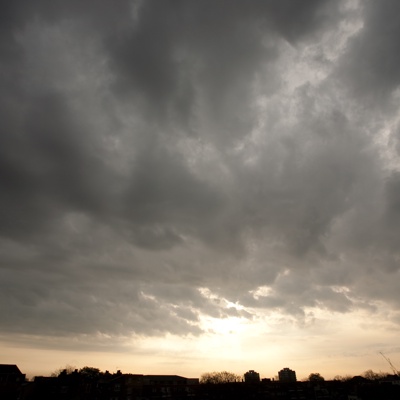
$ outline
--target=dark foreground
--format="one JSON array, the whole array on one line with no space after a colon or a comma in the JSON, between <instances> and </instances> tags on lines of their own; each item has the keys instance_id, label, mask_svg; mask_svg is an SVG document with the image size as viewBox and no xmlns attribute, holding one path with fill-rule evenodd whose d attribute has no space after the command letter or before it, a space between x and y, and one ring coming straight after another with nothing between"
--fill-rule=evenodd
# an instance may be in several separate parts
<instances>
[{"instance_id":1,"label":"dark foreground","mask_svg":"<svg viewBox=\"0 0 400 400\"><path fill-rule=\"evenodd\" d=\"M191 379L173 375L143 375L115 373L103 373L96 375L84 374L77 371L70 373L61 373L56 377L37 377L31 382L27 382L24 375L16 371L0 377L0 400L147 400L160 399L181 400L185 399L202 400L287 400L297 399L308 400L320 400L324 399L341 400L400 400L400 378L396 376L389 376L383 379L373 381L360 377L355 377L346 381L296 382L287 383L271 380L265 380L255 383L240 382L215 384L199 384L199 379Z\"/></svg>"}]
</instances>

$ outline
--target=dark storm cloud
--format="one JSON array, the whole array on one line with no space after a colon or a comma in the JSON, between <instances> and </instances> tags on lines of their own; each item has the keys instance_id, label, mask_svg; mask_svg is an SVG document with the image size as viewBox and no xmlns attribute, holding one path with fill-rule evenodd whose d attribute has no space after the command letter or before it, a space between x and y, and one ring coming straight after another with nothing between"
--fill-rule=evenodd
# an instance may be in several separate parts
<instances>
[{"instance_id":1,"label":"dark storm cloud","mask_svg":"<svg viewBox=\"0 0 400 400\"><path fill-rule=\"evenodd\" d=\"M2 331L40 335L116 335L201 334L199 322L201 314L223 319L230 315L251 318L251 313L228 305L237 302L252 310L277 310L302 318L305 309L315 307L340 312L373 307L373 301L400 302L394 283L398 274L399 178L393 163L399 139L394 96L398 84L397 23L387 1L351 6L351 2L321 1L242 1L30 2L15 1L2 4L0 45L1 67L0 203ZM354 14L365 23L333 56L328 53L335 39L323 39L353 22ZM381 135L389 128L389 147L380 147ZM263 285L271 291L254 296ZM380 99L380 107L365 108ZM291 77L301 63L307 66Z\"/></svg>"},{"instance_id":2,"label":"dark storm cloud","mask_svg":"<svg viewBox=\"0 0 400 400\"><path fill-rule=\"evenodd\" d=\"M109 38L107 44L117 76L117 85L121 92L138 95L140 103L147 100L149 108L149 118L161 119L161 125L171 122L168 117L176 121L192 134L199 134L190 123L198 112L198 101L205 101L207 115L217 126L220 131L218 135L212 135L208 139L218 142L223 132L223 147L236 137L235 133L243 135L249 131L254 121L251 112L251 88L257 73L262 73L262 63L274 60L279 52L275 38L280 37L295 42L310 33L316 34L319 28L330 22L334 9L328 7L329 1L322 4L312 1L300 5L290 2L255 1L250 3L218 1L193 2L177 1L159 3L150 1L139 3L140 17L135 25L123 32ZM278 75L273 75L270 85L277 86Z\"/></svg>"},{"instance_id":3,"label":"dark storm cloud","mask_svg":"<svg viewBox=\"0 0 400 400\"><path fill-rule=\"evenodd\" d=\"M353 39L348 48L348 52L342 61L343 66L343 70L339 71L343 74L343 80L356 95L362 97L366 96L369 100L369 107L371 101L378 104L387 101L386 96L398 87L400 80L400 74L398 68L400 62L398 50L399 46L396 39L400 33L400 27L397 20L396 15L399 9L399 4L395 1L385 0L379 4L372 1L361 2L360 5L362 7L364 15L364 24L359 34Z\"/></svg>"}]
</instances>

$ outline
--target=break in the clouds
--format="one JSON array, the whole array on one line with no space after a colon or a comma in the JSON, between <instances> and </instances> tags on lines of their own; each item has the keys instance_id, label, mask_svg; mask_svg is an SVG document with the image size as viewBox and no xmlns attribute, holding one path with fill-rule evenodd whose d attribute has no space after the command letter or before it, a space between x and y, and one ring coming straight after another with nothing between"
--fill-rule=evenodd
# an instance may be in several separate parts
<instances>
[{"instance_id":1,"label":"break in the clouds","mask_svg":"<svg viewBox=\"0 0 400 400\"><path fill-rule=\"evenodd\" d=\"M203 321L235 318L253 323L278 314L302 328L313 322L318 309L339 316L362 311L389 328L399 326L400 210L400 113L399 5L397 1L117 1L6 1L1 4L0 65L0 170L1 338L12 341L19 335L32 344L40 337L93 338L91 346L106 336L114 343L134 337L158 337L168 334L201 337L215 331Z\"/></svg>"}]
</instances>

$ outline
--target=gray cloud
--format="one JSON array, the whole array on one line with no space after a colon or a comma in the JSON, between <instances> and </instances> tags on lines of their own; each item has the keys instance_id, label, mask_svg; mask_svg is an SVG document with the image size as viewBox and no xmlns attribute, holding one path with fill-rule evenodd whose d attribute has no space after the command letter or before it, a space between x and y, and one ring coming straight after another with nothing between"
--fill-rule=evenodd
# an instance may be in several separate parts
<instances>
[{"instance_id":1,"label":"gray cloud","mask_svg":"<svg viewBox=\"0 0 400 400\"><path fill-rule=\"evenodd\" d=\"M199 315L222 318L233 315L252 319L253 312L278 310L301 319L307 308L317 307L340 313L364 307L374 313L374 302L383 301L395 309L400 301L395 285L399 269L398 231L400 184L398 173L398 124L395 103L398 84L397 32L399 28L390 1L374 2L351 6L351 2L315 1L197 2L193 1L155 2L52 2L9 2L2 6L0 49L1 59L0 214L1 332L40 335L157 335L167 333L200 335ZM342 47L335 47L336 31L348 36ZM271 288L268 295L253 296L261 285ZM225 301L241 303L247 310L230 309ZM357 18L365 25L360 29L346 30ZM206 297L204 287L217 297Z\"/></svg>"},{"instance_id":2,"label":"gray cloud","mask_svg":"<svg viewBox=\"0 0 400 400\"><path fill-rule=\"evenodd\" d=\"M395 39L398 35L400 29L395 16L399 5L394 1L387 0L378 5L371 0L361 4L364 15L364 24L358 35L351 42L348 47L348 52L341 62L342 66L340 69L343 81L355 95L361 97L364 101L368 101L368 107L372 104L378 105L387 101L387 95L398 87L400 75L396 66L399 64L398 53L398 46Z\"/></svg>"}]
</instances>

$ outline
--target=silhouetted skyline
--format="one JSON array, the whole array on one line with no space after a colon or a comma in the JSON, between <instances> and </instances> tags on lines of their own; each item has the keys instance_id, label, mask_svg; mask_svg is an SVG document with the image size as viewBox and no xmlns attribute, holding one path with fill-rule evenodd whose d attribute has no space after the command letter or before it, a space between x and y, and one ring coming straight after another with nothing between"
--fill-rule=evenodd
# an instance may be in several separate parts
<instances>
[{"instance_id":1,"label":"silhouetted skyline","mask_svg":"<svg viewBox=\"0 0 400 400\"><path fill-rule=\"evenodd\" d=\"M200 379L174 375L149 375L125 373L119 370L115 373L103 372L96 368L87 366L78 370L64 369L50 377L38 376L28 381L16 365L0 364L0 398L7 400L39 400L46 399L69 400L77 398L84 400L108 400L112 399L141 400L155 400L168 398L172 400L198 399L221 400L225 399L282 400L300 399L304 400L349 399L372 400L380 399L397 400L400 394L400 376L398 372L394 375L382 375L378 378L374 376L367 377L358 376L342 378L327 381L318 373L311 373L307 381L300 382L296 381L295 372L286 367L279 371L279 380L269 379L260 379L259 374L251 369L241 377L227 371L203 374Z\"/></svg>"}]
</instances>

